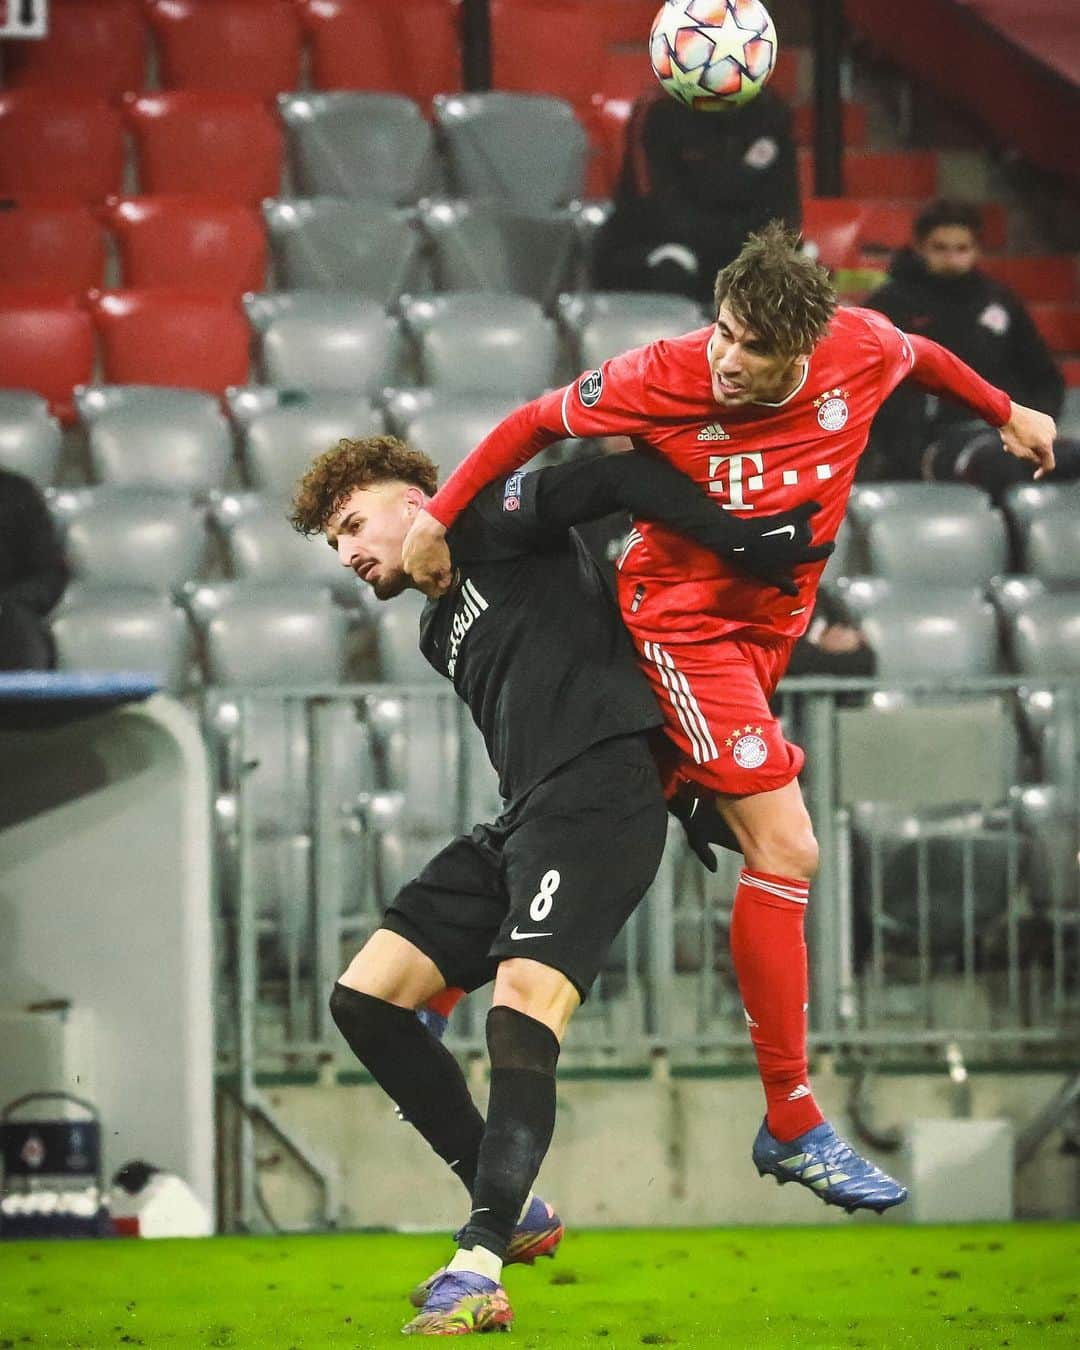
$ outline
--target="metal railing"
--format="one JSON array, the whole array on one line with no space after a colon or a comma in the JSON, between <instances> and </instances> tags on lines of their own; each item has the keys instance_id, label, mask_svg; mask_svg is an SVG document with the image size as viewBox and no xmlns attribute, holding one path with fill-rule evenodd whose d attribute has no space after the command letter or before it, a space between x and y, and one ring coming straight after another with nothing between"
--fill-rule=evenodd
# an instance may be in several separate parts
<instances>
[{"instance_id":1,"label":"metal railing","mask_svg":"<svg viewBox=\"0 0 1080 1350\"><path fill-rule=\"evenodd\" d=\"M810 679L787 682L780 707L789 735L808 750L803 787L822 851L808 913L812 1046L878 1058L959 1043L985 1058L1071 1049L1080 1044L1080 802L1077 761L1080 680L987 679L944 685ZM219 971L221 1062L254 1090L256 1071L324 1067L342 1050L327 1011L328 990L398 889L449 837L499 809L481 741L449 686L364 685L298 690L216 690L207 694L204 723L217 768L218 863L222 959ZM661 870L647 900L625 928L567 1040L569 1062L644 1062L656 1049L690 1061L728 1058L748 1052L743 1014L727 950L727 931L739 860L726 853L714 878L688 854L674 825ZM464 1051L482 1051L482 999L472 998L453 1016L451 1044Z\"/></svg>"}]
</instances>

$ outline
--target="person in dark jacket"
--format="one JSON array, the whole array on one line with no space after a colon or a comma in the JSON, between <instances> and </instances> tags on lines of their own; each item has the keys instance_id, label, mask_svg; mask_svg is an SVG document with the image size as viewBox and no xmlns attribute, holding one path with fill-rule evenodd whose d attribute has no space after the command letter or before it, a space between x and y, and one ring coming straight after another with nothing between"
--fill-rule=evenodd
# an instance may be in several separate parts
<instances>
[{"instance_id":1,"label":"person in dark jacket","mask_svg":"<svg viewBox=\"0 0 1080 1350\"><path fill-rule=\"evenodd\" d=\"M938 200L925 207L915 221L912 244L894 256L888 279L865 300L865 305L884 314L903 330L933 339L965 361L987 380L1006 390L1013 400L1058 418L1063 400L1064 380L1024 304L1011 290L979 269L981 220L978 209L969 203ZM1014 475L995 434L980 423L971 423L968 411L945 400L936 400L910 383L901 386L885 403L875 420L871 445L876 454L880 476L894 478L965 479L997 492L1023 474ZM1069 476L1070 454L1058 455L1057 476Z\"/></svg>"},{"instance_id":2,"label":"person in dark jacket","mask_svg":"<svg viewBox=\"0 0 1080 1350\"><path fill-rule=\"evenodd\" d=\"M797 231L801 218L796 161L790 110L781 97L766 89L746 105L721 112L696 112L659 91L639 98L628 121L625 154L612 215L598 235L594 257L595 283L602 289L663 291L685 294L710 306L716 272L737 255L749 234L778 218Z\"/></svg>"},{"instance_id":3,"label":"person in dark jacket","mask_svg":"<svg viewBox=\"0 0 1080 1350\"><path fill-rule=\"evenodd\" d=\"M45 617L62 596L69 575L63 552L42 495L30 480L18 474L0 469L0 670L40 670L53 668L55 661L53 645Z\"/></svg>"}]
</instances>

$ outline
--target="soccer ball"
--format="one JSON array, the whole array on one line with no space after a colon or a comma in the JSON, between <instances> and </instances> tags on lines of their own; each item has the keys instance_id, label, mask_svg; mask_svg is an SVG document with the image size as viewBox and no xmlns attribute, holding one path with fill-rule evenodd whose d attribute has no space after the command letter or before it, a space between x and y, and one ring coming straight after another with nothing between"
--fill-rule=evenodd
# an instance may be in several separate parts
<instances>
[{"instance_id":1,"label":"soccer ball","mask_svg":"<svg viewBox=\"0 0 1080 1350\"><path fill-rule=\"evenodd\" d=\"M777 58L777 39L773 20L760 0L667 0L653 22L650 37L650 61L656 77L670 96L696 110L722 110L743 104L754 97L770 77Z\"/></svg>"}]
</instances>

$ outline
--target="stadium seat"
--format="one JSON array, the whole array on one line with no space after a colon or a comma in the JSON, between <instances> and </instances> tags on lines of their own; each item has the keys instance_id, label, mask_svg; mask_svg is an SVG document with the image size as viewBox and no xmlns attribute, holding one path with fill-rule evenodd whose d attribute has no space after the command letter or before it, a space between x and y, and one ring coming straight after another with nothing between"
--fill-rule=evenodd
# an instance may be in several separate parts
<instances>
[{"instance_id":1,"label":"stadium seat","mask_svg":"<svg viewBox=\"0 0 1080 1350\"><path fill-rule=\"evenodd\" d=\"M124 386L116 387L91 387L78 392L79 415L85 427L92 474L97 481L117 486L164 489L176 492L206 492L223 486L231 455L231 438L228 424L214 398L194 390L151 386Z\"/></svg>"},{"instance_id":2,"label":"stadium seat","mask_svg":"<svg viewBox=\"0 0 1080 1350\"><path fill-rule=\"evenodd\" d=\"M585 134L570 105L558 99L537 95L494 92L488 93L437 96L433 102L434 118L443 143L452 196L491 201L534 212L565 205L581 195L587 146Z\"/></svg>"},{"instance_id":3,"label":"stadium seat","mask_svg":"<svg viewBox=\"0 0 1080 1350\"><path fill-rule=\"evenodd\" d=\"M0 202L0 286L37 286L77 293L103 284L105 265L105 241L101 226L87 206L73 202Z\"/></svg>"},{"instance_id":4,"label":"stadium seat","mask_svg":"<svg viewBox=\"0 0 1080 1350\"><path fill-rule=\"evenodd\" d=\"M1074 302L1067 304L1035 304L1030 307L1031 315L1044 340L1053 353L1071 353L1080 351L1080 304Z\"/></svg>"},{"instance_id":5,"label":"stadium seat","mask_svg":"<svg viewBox=\"0 0 1080 1350\"><path fill-rule=\"evenodd\" d=\"M278 407L256 416L243 432L243 455L247 478L254 488L282 499L291 496L297 482L316 456L330 449L342 438L356 438L382 434L382 418L367 397L346 393L323 392L302 403Z\"/></svg>"},{"instance_id":6,"label":"stadium seat","mask_svg":"<svg viewBox=\"0 0 1080 1350\"><path fill-rule=\"evenodd\" d=\"M1040 481L1015 484L1006 489L1003 498L1003 509L1014 531L1022 555L1025 532L1031 521L1044 512L1068 505L1075 510L1080 510L1080 483L1067 482Z\"/></svg>"},{"instance_id":7,"label":"stadium seat","mask_svg":"<svg viewBox=\"0 0 1080 1350\"><path fill-rule=\"evenodd\" d=\"M854 267L859 261L860 234L863 216L862 208L858 203L842 199L806 197L803 202L803 236L807 246L812 246L819 261L832 270Z\"/></svg>"},{"instance_id":8,"label":"stadium seat","mask_svg":"<svg viewBox=\"0 0 1080 1350\"><path fill-rule=\"evenodd\" d=\"M7 43L4 47L4 83L11 88L38 87L60 92L86 91L111 99L145 86L147 34L141 0L54 0L50 6L48 35L40 40Z\"/></svg>"},{"instance_id":9,"label":"stadium seat","mask_svg":"<svg viewBox=\"0 0 1080 1350\"><path fill-rule=\"evenodd\" d=\"M491 30L493 87L500 90L537 93L560 97L575 105L585 105L593 93L602 87L610 23L598 21L598 14L611 8L593 1L588 6L572 0L535 0L527 5L507 0L491 0ZM641 37L640 52L646 52L647 31ZM640 63L648 69L643 55Z\"/></svg>"},{"instance_id":10,"label":"stadium seat","mask_svg":"<svg viewBox=\"0 0 1080 1350\"><path fill-rule=\"evenodd\" d=\"M131 587L125 589L79 590L71 603L62 605L51 620L59 670L86 672L147 672L157 677L167 692L178 694L185 692L193 655L192 635L185 614L169 597L153 591Z\"/></svg>"},{"instance_id":11,"label":"stadium seat","mask_svg":"<svg viewBox=\"0 0 1080 1350\"><path fill-rule=\"evenodd\" d=\"M292 389L352 391L356 395L374 397L387 385L392 384L399 359L399 321L386 315L378 301L338 294L308 291L269 297L253 297L245 301L249 316L259 336L263 376L269 383Z\"/></svg>"},{"instance_id":12,"label":"stadium seat","mask_svg":"<svg viewBox=\"0 0 1080 1350\"><path fill-rule=\"evenodd\" d=\"M90 317L73 299L29 290L10 289L0 292L0 388L19 389L35 392L48 400L51 412L65 424L74 420L73 390L91 378L94 364L94 333Z\"/></svg>"},{"instance_id":13,"label":"stadium seat","mask_svg":"<svg viewBox=\"0 0 1080 1350\"><path fill-rule=\"evenodd\" d=\"M297 581L331 588L337 601L358 608L363 602L362 586L321 538L306 539L290 526L282 499L275 495L251 492L222 494L212 503L212 518L226 545L226 555L231 573L237 580L263 583Z\"/></svg>"},{"instance_id":14,"label":"stadium seat","mask_svg":"<svg viewBox=\"0 0 1080 1350\"><path fill-rule=\"evenodd\" d=\"M1032 906L1038 913L1054 909L1076 911L1080 873L1077 866L1074 814L1070 808L1067 792L1056 784L1021 785L1013 790L1020 821L1031 843L1031 863L1028 881Z\"/></svg>"},{"instance_id":15,"label":"stadium seat","mask_svg":"<svg viewBox=\"0 0 1080 1350\"><path fill-rule=\"evenodd\" d=\"M301 15L311 42L311 82L317 90L360 90L403 94L427 106L434 94L461 88L458 24L459 7L450 0L409 0L408 4L387 5L383 0L301 0Z\"/></svg>"},{"instance_id":16,"label":"stadium seat","mask_svg":"<svg viewBox=\"0 0 1080 1350\"><path fill-rule=\"evenodd\" d=\"M1027 302L1059 302L1076 300L1080 295L1076 260L1071 254L1018 256L1002 255L986 255L980 257L980 269L1017 292Z\"/></svg>"},{"instance_id":17,"label":"stadium seat","mask_svg":"<svg viewBox=\"0 0 1080 1350\"><path fill-rule=\"evenodd\" d=\"M520 399L431 390L399 391L387 401L387 417L396 433L434 460L443 478L452 471L500 421L520 404Z\"/></svg>"},{"instance_id":18,"label":"stadium seat","mask_svg":"<svg viewBox=\"0 0 1080 1350\"><path fill-rule=\"evenodd\" d=\"M343 201L325 197L305 200L279 200L263 204L279 282L284 288L323 290L367 296L387 308L414 282L422 241L409 212L378 202Z\"/></svg>"},{"instance_id":19,"label":"stadium seat","mask_svg":"<svg viewBox=\"0 0 1080 1350\"><path fill-rule=\"evenodd\" d=\"M227 386L246 382L248 371L248 330L238 301L209 291L149 288L101 292L93 298L91 308L104 350L104 377L109 383L156 384L202 389L220 395Z\"/></svg>"},{"instance_id":20,"label":"stadium seat","mask_svg":"<svg viewBox=\"0 0 1080 1350\"><path fill-rule=\"evenodd\" d=\"M295 6L288 0L155 0L148 10L157 40L161 86L168 89L190 89L249 94L261 99L270 99L279 92L297 88L300 83L301 30Z\"/></svg>"},{"instance_id":21,"label":"stadium seat","mask_svg":"<svg viewBox=\"0 0 1080 1350\"><path fill-rule=\"evenodd\" d=\"M422 383L446 391L480 392L519 397L523 401L535 396L554 383L557 337L554 321L546 317L538 303L523 296L493 294L482 292L460 292L406 300L402 307L403 326L416 345Z\"/></svg>"},{"instance_id":22,"label":"stadium seat","mask_svg":"<svg viewBox=\"0 0 1080 1350\"><path fill-rule=\"evenodd\" d=\"M42 488L47 487L55 478L60 455L62 436L60 425L50 412L46 399L33 392L0 389L0 468L23 475Z\"/></svg>"},{"instance_id":23,"label":"stadium seat","mask_svg":"<svg viewBox=\"0 0 1080 1350\"><path fill-rule=\"evenodd\" d=\"M1080 587L1080 515L1074 493L1074 502L1064 501L1058 505L1048 507L1030 520L1022 538L1022 562L1024 570L1052 589Z\"/></svg>"},{"instance_id":24,"label":"stadium seat","mask_svg":"<svg viewBox=\"0 0 1080 1350\"><path fill-rule=\"evenodd\" d=\"M279 192L283 158L283 134L275 117L260 100L246 95L181 91L143 94L125 101L125 116L135 141L140 189L143 194L184 194L211 195L255 205Z\"/></svg>"},{"instance_id":25,"label":"stadium seat","mask_svg":"<svg viewBox=\"0 0 1080 1350\"><path fill-rule=\"evenodd\" d=\"M878 591L875 601L861 613L861 623L877 658L878 675L884 680L992 675L999 669L997 626L993 607L978 591L961 587L888 584ZM850 605L859 595L851 586L842 593Z\"/></svg>"},{"instance_id":26,"label":"stadium seat","mask_svg":"<svg viewBox=\"0 0 1080 1350\"><path fill-rule=\"evenodd\" d=\"M169 491L106 486L59 490L53 494L49 508L64 530L65 554L77 584L122 589L133 584L162 591L175 591L198 577L206 561L205 512L184 495Z\"/></svg>"},{"instance_id":27,"label":"stadium seat","mask_svg":"<svg viewBox=\"0 0 1080 1350\"><path fill-rule=\"evenodd\" d=\"M856 148L865 144L867 131L867 109L865 104L845 101L841 109L842 139L845 148ZM814 140L815 112L813 104L804 102L793 109L793 133L797 146L811 146Z\"/></svg>"},{"instance_id":28,"label":"stadium seat","mask_svg":"<svg viewBox=\"0 0 1080 1350\"><path fill-rule=\"evenodd\" d=\"M570 211L527 212L500 208L490 204L438 201L421 208L421 220L435 250L435 269L438 289L505 291L528 295L550 310L560 292L572 286L578 255L575 217Z\"/></svg>"},{"instance_id":29,"label":"stadium seat","mask_svg":"<svg viewBox=\"0 0 1080 1350\"><path fill-rule=\"evenodd\" d=\"M991 578L987 586L987 593L1004 625L1010 623L1013 619L1034 597L1044 595L1047 589L1039 578L1010 573L1005 573Z\"/></svg>"},{"instance_id":30,"label":"stadium seat","mask_svg":"<svg viewBox=\"0 0 1080 1350\"><path fill-rule=\"evenodd\" d=\"M49 197L95 204L122 190L124 159L122 123L119 114L103 99L92 95L33 89L0 91L0 198Z\"/></svg>"},{"instance_id":31,"label":"stadium seat","mask_svg":"<svg viewBox=\"0 0 1080 1350\"><path fill-rule=\"evenodd\" d=\"M848 511L854 525L863 528L876 516L898 509L920 512L926 515L946 515L986 514L991 510L992 504L988 495L976 488L963 484L931 483L899 481L886 481L869 484L856 484L851 496Z\"/></svg>"},{"instance_id":32,"label":"stadium seat","mask_svg":"<svg viewBox=\"0 0 1080 1350\"><path fill-rule=\"evenodd\" d=\"M286 131L294 185L299 196L382 201L396 205L412 204L442 186L432 129L415 102L401 95L352 92L281 95L278 106Z\"/></svg>"},{"instance_id":33,"label":"stadium seat","mask_svg":"<svg viewBox=\"0 0 1080 1350\"><path fill-rule=\"evenodd\" d=\"M391 604L380 606L376 614L376 640L379 668L383 679L393 684L424 684L442 679L418 649L418 622L426 601L423 595L415 591L406 591Z\"/></svg>"},{"instance_id":34,"label":"stadium seat","mask_svg":"<svg viewBox=\"0 0 1080 1350\"><path fill-rule=\"evenodd\" d=\"M1034 598L1014 619L1011 634L1011 648L1020 674L1029 675L1073 677L1080 668L1080 596L1075 592L1063 592Z\"/></svg>"},{"instance_id":35,"label":"stadium seat","mask_svg":"<svg viewBox=\"0 0 1080 1350\"><path fill-rule=\"evenodd\" d=\"M235 582L216 584L213 608L192 611L202 615L207 679L215 685L292 686L339 682L344 672L347 618L343 610L336 606L328 587L293 582L273 584Z\"/></svg>"},{"instance_id":36,"label":"stadium seat","mask_svg":"<svg viewBox=\"0 0 1080 1350\"><path fill-rule=\"evenodd\" d=\"M843 157L844 195L845 199L884 198L901 199L921 203L936 196L939 167L937 154L932 151L880 151L848 150ZM797 159L801 192L806 197L813 197L815 189L815 168L813 151L801 150Z\"/></svg>"},{"instance_id":37,"label":"stadium seat","mask_svg":"<svg viewBox=\"0 0 1080 1350\"><path fill-rule=\"evenodd\" d=\"M596 368L611 357L661 338L678 336L703 326L704 321L701 309L687 297L657 293L617 292L595 292L583 294L565 294L559 298L558 311L560 321L572 336L577 369Z\"/></svg>"},{"instance_id":38,"label":"stadium seat","mask_svg":"<svg viewBox=\"0 0 1080 1350\"><path fill-rule=\"evenodd\" d=\"M924 512L917 506L899 506L873 514L863 529L863 539L869 572L903 582L958 586L985 584L990 577L1009 569L1009 547L1005 522L997 511Z\"/></svg>"},{"instance_id":39,"label":"stadium seat","mask_svg":"<svg viewBox=\"0 0 1080 1350\"><path fill-rule=\"evenodd\" d=\"M429 842L428 856L453 834L473 823L459 820L458 800L461 712L448 687L430 666L426 676L418 671L402 683L414 685L438 681L449 697L433 698L395 688L386 698L374 698L369 705L368 719L377 756L383 763L388 786L402 795L399 826L406 835L440 833L442 840ZM377 611L377 632L386 620L404 620L399 629L402 645L409 642L416 648L418 612L424 599L412 591Z\"/></svg>"},{"instance_id":40,"label":"stadium seat","mask_svg":"<svg viewBox=\"0 0 1080 1350\"><path fill-rule=\"evenodd\" d=\"M118 241L125 287L189 286L238 295L265 285L266 243L261 220L254 210L242 204L218 199L160 196L120 199L109 204L105 219Z\"/></svg>"}]
</instances>

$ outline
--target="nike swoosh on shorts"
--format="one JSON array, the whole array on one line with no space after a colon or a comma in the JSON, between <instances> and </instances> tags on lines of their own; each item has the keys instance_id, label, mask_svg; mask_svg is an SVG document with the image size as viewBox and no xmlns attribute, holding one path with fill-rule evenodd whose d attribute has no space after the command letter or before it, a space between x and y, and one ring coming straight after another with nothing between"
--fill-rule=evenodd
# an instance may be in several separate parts
<instances>
[{"instance_id":1,"label":"nike swoosh on shorts","mask_svg":"<svg viewBox=\"0 0 1080 1350\"><path fill-rule=\"evenodd\" d=\"M513 940L520 940L554 935L549 932L538 932L530 933L518 931L516 925L511 931L509 936Z\"/></svg>"}]
</instances>

